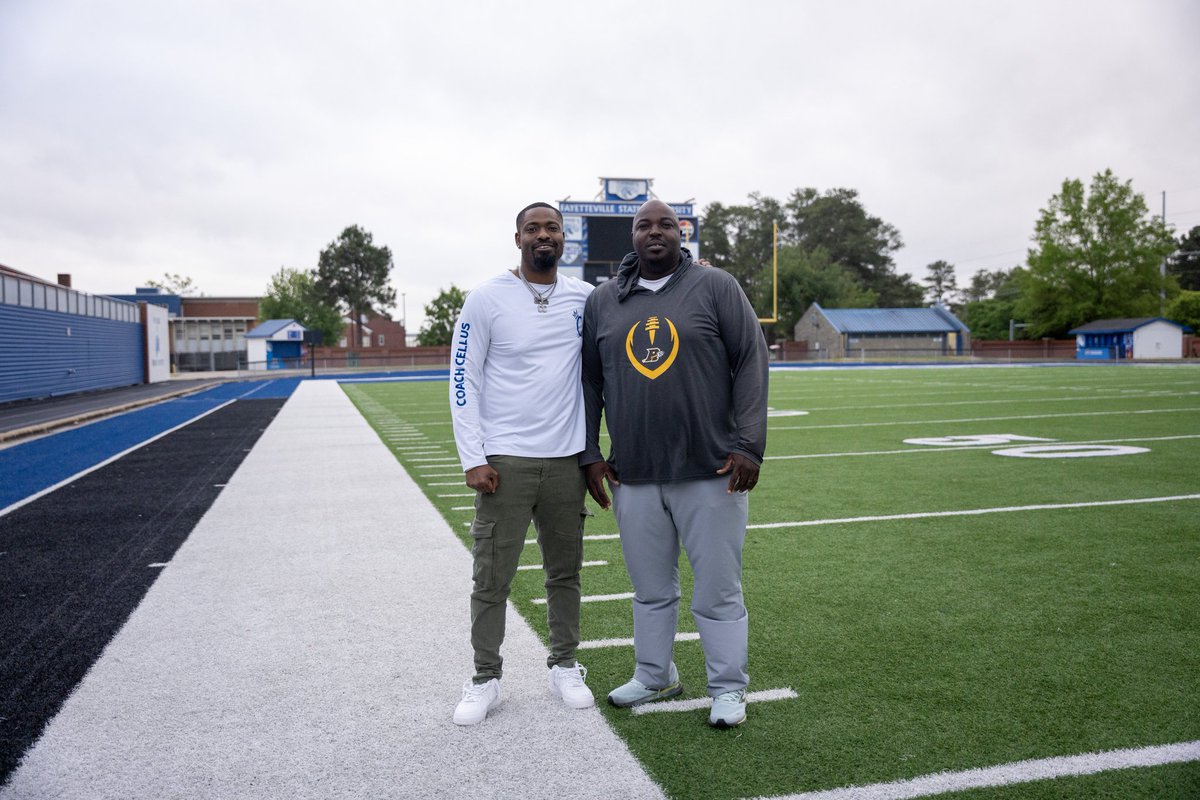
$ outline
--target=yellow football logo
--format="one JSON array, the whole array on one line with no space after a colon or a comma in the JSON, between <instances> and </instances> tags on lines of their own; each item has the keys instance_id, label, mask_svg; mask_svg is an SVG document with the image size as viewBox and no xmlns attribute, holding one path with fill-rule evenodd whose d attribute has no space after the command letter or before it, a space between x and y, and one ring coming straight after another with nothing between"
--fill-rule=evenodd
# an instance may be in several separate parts
<instances>
[{"instance_id":1,"label":"yellow football logo","mask_svg":"<svg viewBox=\"0 0 1200 800\"><path fill-rule=\"evenodd\" d=\"M649 346L644 348L644 354L640 358L635 355L633 346L635 334L643 323L639 321L630 328L626 338L626 354L630 362L637 371L652 381L669 369L678 355L680 344L676 329L671 320L664 318L669 331L669 342L658 343L669 348L669 353L656 344L656 336L661 327L658 316L651 316L643 324L649 340Z\"/></svg>"}]
</instances>

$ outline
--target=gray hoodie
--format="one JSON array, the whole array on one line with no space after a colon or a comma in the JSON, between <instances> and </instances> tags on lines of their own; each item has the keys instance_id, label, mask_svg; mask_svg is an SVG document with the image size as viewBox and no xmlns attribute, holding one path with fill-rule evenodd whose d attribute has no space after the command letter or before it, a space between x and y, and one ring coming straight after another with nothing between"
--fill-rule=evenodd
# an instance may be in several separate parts
<instances>
[{"instance_id":1,"label":"gray hoodie","mask_svg":"<svg viewBox=\"0 0 1200 800\"><path fill-rule=\"evenodd\" d=\"M737 280L723 270L696 265L685 248L681 264L657 293L638 285L639 267L636 253L625 256L616 279L600 285L588 298L584 310L582 368L586 417L586 447L580 457L581 466L605 460L599 446L599 423L603 410L612 445L608 460L622 483L672 482L715 477L730 453L739 453L760 464L765 450L769 352L756 316Z\"/></svg>"}]
</instances>

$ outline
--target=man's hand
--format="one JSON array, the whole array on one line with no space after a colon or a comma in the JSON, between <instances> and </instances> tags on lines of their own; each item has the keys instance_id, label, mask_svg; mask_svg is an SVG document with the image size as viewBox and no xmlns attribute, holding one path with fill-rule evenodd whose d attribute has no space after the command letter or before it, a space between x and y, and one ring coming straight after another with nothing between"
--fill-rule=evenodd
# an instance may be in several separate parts
<instances>
[{"instance_id":1,"label":"man's hand","mask_svg":"<svg viewBox=\"0 0 1200 800\"><path fill-rule=\"evenodd\" d=\"M467 486L478 492L485 494L495 493L499 483L499 475L490 465L484 464L466 471L465 478Z\"/></svg>"},{"instance_id":2,"label":"man's hand","mask_svg":"<svg viewBox=\"0 0 1200 800\"><path fill-rule=\"evenodd\" d=\"M600 461L589 464L584 467L586 484L590 495L602 509L608 509L610 505L610 499L604 487L604 480L607 479L610 485L621 485L616 475L607 461Z\"/></svg>"},{"instance_id":3,"label":"man's hand","mask_svg":"<svg viewBox=\"0 0 1200 800\"><path fill-rule=\"evenodd\" d=\"M730 474L728 493L739 492L749 492L757 485L760 467L752 460L738 453L729 454L723 467L717 471L718 475Z\"/></svg>"}]
</instances>

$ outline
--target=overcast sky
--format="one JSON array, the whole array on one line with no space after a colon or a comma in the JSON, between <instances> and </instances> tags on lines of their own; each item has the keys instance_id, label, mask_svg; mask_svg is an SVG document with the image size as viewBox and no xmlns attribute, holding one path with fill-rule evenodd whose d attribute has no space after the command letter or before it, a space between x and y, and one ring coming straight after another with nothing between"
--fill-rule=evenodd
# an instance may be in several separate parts
<instances>
[{"instance_id":1,"label":"overcast sky","mask_svg":"<svg viewBox=\"0 0 1200 800\"><path fill-rule=\"evenodd\" d=\"M348 225L358 223L394 252L395 315L416 332L426 303L451 282L466 289L517 262L513 217L529 201L591 200L602 176L650 178L664 201L737 204L755 191L784 200L796 187L855 188L868 211L898 228L904 243L896 265L919 279L938 258L955 264L962 284L976 271L1021 264L1039 211L1069 177L1085 180L1109 167L1160 213L1165 190L1167 218L1181 233L1200 223L1200 7L1196 0L937 2L717 2L655 3L361 2L0 0L0 263L52 280L65 271L84 292L126 293L169 272L191 277L205 295L261 295L279 267L313 268L319 253Z\"/></svg>"}]
</instances>

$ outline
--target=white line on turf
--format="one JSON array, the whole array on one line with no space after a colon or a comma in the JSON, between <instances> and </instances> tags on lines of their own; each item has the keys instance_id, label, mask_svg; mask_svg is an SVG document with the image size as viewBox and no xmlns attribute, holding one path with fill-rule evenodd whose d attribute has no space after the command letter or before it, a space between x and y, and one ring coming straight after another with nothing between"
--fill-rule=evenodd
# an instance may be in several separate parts
<instances>
[{"instance_id":1,"label":"white line on turf","mask_svg":"<svg viewBox=\"0 0 1200 800\"><path fill-rule=\"evenodd\" d=\"M632 647L634 644L634 638L612 638L610 639L593 640L580 642L577 649L598 649L612 647ZM699 640L699 632L681 632L675 634L674 641L678 642Z\"/></svg>"},{"instance_id":2,"label":"white line on turf","mask_svg":"<svg viewBox=\"0 0 1200 800\"><path fill-rule=\"evenodd\" d=\"M1035 415L1024 415L966 418L929 420L914 420L814 425L769 427L770 432L793 430L842 429L910 425L947 424L958 423L1060 418L1123 415L1136 415L1183 412L1197 412L1200 408L1190 406L1189 408L1149 409L1122 411L1077 412Z\"/></svg>"},{"instance_id":3,"label":"white line on turf","mask_svg":"<svg viewBox=\"0 0 1200 800\"><path fill-rule=\"evenodd\" d=\"M711 707L713 700L710 696L696 699L659 701L636 706L632 709L632 713L636 715L655 713L686 712ZM745 698L747 703L794 699L798 697L797 693L789 687L780 689L764 690L747 693Z\"/></svg>"},{"instance_id":4,"label":"white line on turf","mask_svg":"<svg viewBox=\"0 0 1200 800\"><path fill-rule=\"evenodd\" d=\"M592 535L586 535L582 537L584 541L607 540L614 540L620 538L619 534L596 534ZM524 540L526 545L536 544L537 540L534 538Z\"/></svg>"},{"instance_id":5,"label":"white line on turf","mask_svg":"<svg viewBox=\"0 0 1200 800\"><path fill-rule=\"evenodd\" d=\"M608 561L599 560L597 561L583 561L581 567L605 566L608 565ZM543 564L533 564L531 565L522 565L517 567L517 570L521 571L534 570L539 570L543 568Z\"/></svg>"},{"instance_id":6,"label":"white line on turf","mask_svg":"<svg viewBox=\"0 0 1200 800\"><path fill-rule=\"evenodd\" d=\"M632 599L635 595L631 592L629 593L623 593L603 595L599 595L581 596L580 602L599 602L619 600ZM544 605L548 602L546 598L534 598L530 602L537 605Z\"/></svg>"},{"instance_id":7,"label":"white line on turf","mask_svg":"<svg viewBox=\"0 0 1200 800\"><path fill-rule=\"evenodd\" d=\"M823 453L765 456L763 460L787 460L878 455L948 452L986 449L997 449L1005 445L991 443L980 445L969 444L950 446L927 446L919 448L875 451L857 451L834 453ZM1073 442L1055 442L1056 445L1076 445L1184 440L1200 438L1200 434L1191 434L1159 437L1146 437L1092 440Z\"/></svg>"},{"instance_id":8,"label":"white line on turf","mask_svg":"<svg viewBox=\"0 0 1200 800\"><path fill-rule=\"evenodd\" d=\"M1113 770L1159 766L1200 760L1200 740L1179 743L1013 762L997 766L973 769L957 772L946 772L891 782L798 793L758 800L904 800L981 788L997 787L1065 777L1087 775Z\"/></svg>"},{"instance_id":9,"label":"white line on turf","mask_svg":"<svg viewBox=\"0 0 1200 800\"><path fill-rule=\"evenodd\" d=\"M1022 506L1001 507L932 512L923 512L889 515L867 516L759 524L747 525L748 529L786 528L851 523L930 518L980 515L1013 512L1083 508L1200 500L1200 494L1190 494L1158 497L1056 504L1041 504Z\"/></svg>"},{"instance_id":10,"label":"white line on turf","mask_svg":"<svg viewBox=\"0 0 1200 800\"><path fill-rule=\"evenodd\" d=\"M440 498L451 498L472 497L476 496L476 493L472 492L468 493L436 494L436 496Z\"/></svg>"}]
</instances>

